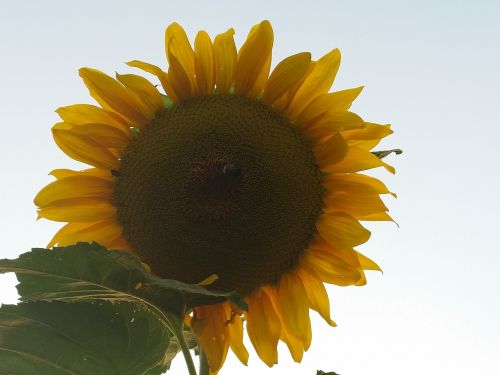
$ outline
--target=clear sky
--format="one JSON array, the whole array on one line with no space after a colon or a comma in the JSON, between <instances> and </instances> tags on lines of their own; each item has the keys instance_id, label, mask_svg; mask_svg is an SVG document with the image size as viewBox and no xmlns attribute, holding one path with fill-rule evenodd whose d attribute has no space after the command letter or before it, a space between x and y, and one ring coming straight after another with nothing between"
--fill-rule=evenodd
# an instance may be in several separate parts
<instances>
[{"instance_id":1,"label":"clear sky","mask_svg":"<svg viewBox=\"0 0 500 375\"><path fill-rule=\"evenodd\" d=\"M334 89L367 86L352 109L368 121L393 124L394 133L381 147L403 147L405 154L388 159L398 170L396 176L377 173L399 197L386 200L397 223L369 225L373 238L359 249L380 263L385 274L370 273L366 287L328 287L338 328L330 328L313 314L313 343L302 364L294 364L284 346L280 348L280 364L269 370L253 352L247 369L231 355L220 374L315 374L316 369L335 371L343 375L500 374L500 248L498 238L499 199L500 125L498 118L500 77L500 1L466 1L338 0L320 1L240 1L236 0L144 1L35 1L0 0L0 121L2 174L0 188L1 257L11 257L47 243L59 225L43 220L37 222L32 200L37 191L51 180L46 173L55 168L82 167L61 153L51 139L50 128L58 119L53 109L66 104L92 102L76 71L81 65L98 68L108 73L132 71L122 63L136 58L165 66L163 29L174 20L182 24L192 38L200 28L213 35L234 26L239 46L252 24L269 18L275 29L274 62L299 51L311 51L315 58L335 47L342 49L342 64ZM0 277L0 300L11 303L16 300L13 277ZM182 358L173 365L173 374L186 374Z\"/></svg>"}]
</instances>

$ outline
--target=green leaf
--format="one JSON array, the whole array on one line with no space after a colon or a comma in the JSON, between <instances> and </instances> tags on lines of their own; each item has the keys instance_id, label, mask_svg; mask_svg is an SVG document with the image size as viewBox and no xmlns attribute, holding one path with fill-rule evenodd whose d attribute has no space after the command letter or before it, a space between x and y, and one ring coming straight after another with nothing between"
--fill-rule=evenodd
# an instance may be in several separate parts
<instances>
[{"instance_id":1,"label":"green leaf","mask_svg":"<svg viewBox=\"0 0 500 375\"><path fill-rule=\"evenodd\" d=\"M130 303L111 303L102 301L93 303L34 302L16 305L3 305L0 309L0 374L46 375L90 374L99 375L146 374L151 375L160 374L168 367L165 358L171 335L154 312L141 305Z\"/></svg>"},{"instance_id":2,"label":"green leaf","mask_svg":"<svg viewBox=\"0 0 500 375\"><path fill-rule=\"evenodd\" d=\"M316 375L341 375L334 372L326 372L319 370L318 369Z\"/></svg>"},{"instance_id":3,"label":"green leaf","mask_svg":"<svg viewBox=\"0 0 500 375\"><path fill-rule=\"evenodd\" d=\"M393 153L397 155L399 155L403 153L403 150L399 149L390 149L392 150L376 151L371 152L380 159L382 159Z\"/></svg>"},{"instance_id":4,"label":"green leaf","mask_svg":"<svg viewBox=\"0 0 500 375\"><path fill-rule=\"evenodd\" d=\"M0 273L15 272L20 282L17 287L22 301L53 301L76 302L103 301L145 303L159 310L165 310L176 315L180 320L187 309L195 306L214 304L229 300L245 309L246 305L241 297L234 293L208 291L201 286L184 284L178 281L158 278L146 270L140 259L127 252L121 251L111 251L97 244L79 243L72 246L55 248L51 250L41 249L34 249L30 252L20 255L18 259L0 259Z\"/></svg>"}]
</instances>

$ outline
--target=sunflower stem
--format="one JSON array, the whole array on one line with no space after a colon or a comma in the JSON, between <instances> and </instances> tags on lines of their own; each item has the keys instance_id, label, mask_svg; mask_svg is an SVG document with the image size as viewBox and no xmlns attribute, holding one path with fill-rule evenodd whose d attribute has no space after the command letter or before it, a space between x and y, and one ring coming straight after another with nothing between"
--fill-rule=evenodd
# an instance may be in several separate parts
<instances>
[{"instance_id":1,"label":"sunflower stem","mask_svg":"<svg viewBox=\"0 0 500 375\"><path fill-rule=\"evenodd\" d=\"M176 338L178 338L181 348L183 354L186 362L187 368L188 366L189 375L197 375L196 369L191 355L187 344L183 334L182 333Z\"/></svg>"},{"instance_id":2,"label":"sunflower stem","mask_svg":"<svg viewBox=\"0 0 500 375\"><path fill-rule=\"evenodd\" d=\"M210 369L208 364L208 360L206 354L206 353L200 345L199 362L199 375L209 375L210 373Z\"/></svg>"},{"instance_id":3,"label":"sunflower stem","mask_svg":"<svg viewBox=\"0 0 500 375\"><path fill-rule=\"evenodd\" d=\"M187 343L184 335L182 322L177 322L179 320L169 314L166 314L166 317L169 318L170 328L172 332L176 337L179 343L190 375L197 375L196 369Z\"/></svg>"}]
</instances>

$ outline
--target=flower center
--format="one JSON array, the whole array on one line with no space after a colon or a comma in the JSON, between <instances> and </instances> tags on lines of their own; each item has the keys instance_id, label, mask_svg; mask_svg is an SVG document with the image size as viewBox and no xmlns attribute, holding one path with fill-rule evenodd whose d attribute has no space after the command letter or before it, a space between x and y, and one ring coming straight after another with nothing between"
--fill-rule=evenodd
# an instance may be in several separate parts
<instances>
[{"instance_id":1,"label":"flower center","mask_svg":"<svg viewBox=\"0 0 500 375\"><path fill-rule=\"evenodd\" d=\"M296 127L276 112L256 100L241 96L227 94L195 97L166 111L144 127L124 151L114 193L114 202L118 210L118 218L131 245L157 275L190 283L197 283L215 273L219 278L211 287L223 290L235 290L244 295L261 285L277 282L282 274L296 265L299 256L308 246L315 234L315 223L322 210L321 172L316 165L310 144Z\"/></svg>"}]
</instances>

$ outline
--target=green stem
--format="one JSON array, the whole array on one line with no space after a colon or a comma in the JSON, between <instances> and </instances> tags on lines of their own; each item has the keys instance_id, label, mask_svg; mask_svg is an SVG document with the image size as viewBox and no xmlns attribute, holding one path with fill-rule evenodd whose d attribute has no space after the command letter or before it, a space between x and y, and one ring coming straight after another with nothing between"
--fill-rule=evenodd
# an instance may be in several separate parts
<instances>
[{"instance_id":1,"label":"green stem","mask_svg":"<svg viewBox=\"0 0 500 375\"><path fill-rule=\"evenodd\" d=\"M183 331L183 325L181 322L177 322L178 319L170 314L165 314L170 326L172 332L176 337L179 343L190 375L197 375L196 369L190 352L189 347L185 339Z\"/></svg>"},{"instance_id":2,"label":"green stem","mask_svg":"<svg viewBox=\"0 0 500 375\"><path fill-rule=\"evenodd\" d=\"M180 336L181 337L177 336L178 337L181 348L183 354L188 368L189 374L190 375L197 375L196 369L188 346L185 339L183 334L181 332Z\"/></svg>"},{"instance_id":3,"label":"green stem","mask_svg":"<svg viewBox=\"0 0 500 375\"><path fill-rule=\"evenodd\" d=\"M200 345L199 361L200 359L199 368L199 375L209 375L210 373L210 369L208 363L207 357L205 352L201 346Z\"/></svg>"}]
</instances>

